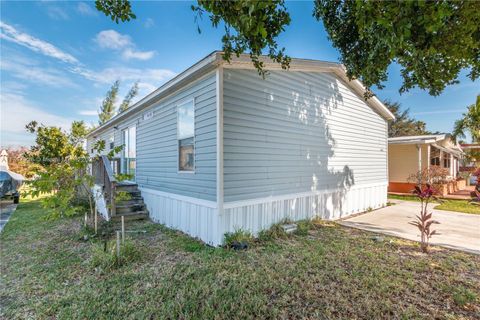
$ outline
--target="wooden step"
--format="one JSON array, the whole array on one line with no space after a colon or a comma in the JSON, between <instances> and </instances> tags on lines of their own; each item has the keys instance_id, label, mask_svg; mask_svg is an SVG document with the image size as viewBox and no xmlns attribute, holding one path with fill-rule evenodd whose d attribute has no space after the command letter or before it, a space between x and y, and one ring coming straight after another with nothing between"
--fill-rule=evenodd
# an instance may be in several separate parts
<instances>
[{"instance_id":1,"label":"wooden step","mask_svg":"<svg viewBox=\"0 0 480 320\"><path fill-rule=\"evenodd\" d=\"M132 198L128 200L120 200L122 201L116 200L116 202L115 202L117 207L120 206L132 206L142 204L144 204L143 198Z\"/></svg>"},{"instance_id":2,"label":"wooden step","mask_svg":"<svg viewBox=\"0 0 480 320\"><path fill-rule=\"evenodd\" d=\"M124 218L124 220L137 220L148 219L149 217L148 211L138 211L138 212L122 214L117 214L111 217L111 218L113 221L117 221L121 220L122 215Z\"/></svg>"},{"instance_id":3,"label":"wooden step","mask_svg":"<svg viewBox=\"0 0 480 320\"><path fill-rule=\"evenodd\" d=\"M143 199L141 195L141 192L138 190L132 190L134 191L126 190L118 190L117 188L117 194L118 196L118 192L123 192L121 193L125 192L128 193L130 197L135 198L141 198Z\"/></svg>"},{"instance_id":4,"label":"wooden step","mask_svg":"<svg viewBox=\"0 0 480 320\"><path fill-rule=\"evenodd\" d=\"M118 184L116 187L116 191L119 192L119 191L124 192L134 192L139 191L138 189L138 185L136 184Z\"/></svg>"},{"instance_id":5,"label":"wooden step","mask_svg":"<svg viewBox=\"0 0 480 320\"><path fill-rule=\"evenodd\" d=\"M143 211L145 210L145 204L143 203L139 203L141 204L129 205L116 205L116 214L133 213Z\"/></svg>"}]
</instances>

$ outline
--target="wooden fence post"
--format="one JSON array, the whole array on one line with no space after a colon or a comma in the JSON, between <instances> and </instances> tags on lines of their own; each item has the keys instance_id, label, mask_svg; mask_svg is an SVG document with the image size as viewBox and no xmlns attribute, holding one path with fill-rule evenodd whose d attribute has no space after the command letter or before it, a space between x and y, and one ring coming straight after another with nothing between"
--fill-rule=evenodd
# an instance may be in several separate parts
<instances>
[{"instance_id":1,"label":"wooden fence post","mask_svg":"<svg viewBox=\"0 0 480 320\"><path fill-rule=\"evenodd\" d=\"M97 207L95 203L94 210L94 224L95 234L97 234L97 223L98 225L97 220L98 220L97 213Z\"/></svg>"},{"instance_id":2,"label":"wooden fence post","mask_svg":"<svg viewBox=\"0 0 480 320\"><path fill-rule=\"evenodd\" d=\"M116 231L116 248L117 258L120 258L120 231Z\"/></svg>"},{"instance_id":3,"label":"wooden fence post","mask_svg":"<svg viewBox=\"0 0 480 320\"><path fill-rule=\"evenodd\" d=\"M121 216L121 224L122 240L122 244L126 243L125 242L125 231L124 216Z\"/></svg>"}]
</instances>

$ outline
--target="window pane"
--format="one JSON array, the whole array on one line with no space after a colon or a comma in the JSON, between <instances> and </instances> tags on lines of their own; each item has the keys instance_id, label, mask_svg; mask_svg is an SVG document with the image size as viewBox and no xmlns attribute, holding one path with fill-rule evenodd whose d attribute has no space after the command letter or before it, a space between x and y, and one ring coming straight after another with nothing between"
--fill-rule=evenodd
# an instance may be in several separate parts
<instances>
[{"instance_id":1,"label":"window pane","mask_svg":"<svg viewBox=\"0 0 480 320\"><path fill-rule=\"evenodd\" d=\"M194 151L193 138L188 138L190 139L179 140L179 170L182 171L193 171L194 169Z\"/></svg>"},{"instance_id":2,"label":"window pane","mask_svg":"<svg viewBox=\"0 0 480 320\"><path fill-rule=\"evenodd\" d=\"M128 130L124 130L123 133L123 142L124 144L123 149L123 153L125 158L128 158L129 142L129 137Z\"/></svg>"},{"instance_id":3,"label":"window pane","mask_svg":"<svg viewBox=\"0 0 480 320\"><path fill-rule=\"evenodd\" d=\"M194 137L194 105L192 100L178 107L178 118L177 137L179 140L190 137Z\"/></svg>"},{"instance_id":4,"label":"window pane","mask_svg":"<svg viewBox=\"0 0 480 320\"><path fill-rule=\"evenodd\" d=\"M129 145L128 153L128 157L131 158L135 158L136 156L136 127L132 127L127 130L129 131L128 138L129 142L128 147Z\"/></svg>"}]
</instances>

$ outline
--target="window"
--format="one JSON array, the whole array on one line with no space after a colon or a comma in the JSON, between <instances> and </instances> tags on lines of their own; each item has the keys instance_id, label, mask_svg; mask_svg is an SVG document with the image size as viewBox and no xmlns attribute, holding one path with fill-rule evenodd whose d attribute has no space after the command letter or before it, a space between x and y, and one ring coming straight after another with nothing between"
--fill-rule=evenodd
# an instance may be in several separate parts
<instances>
[{"instance_id":1,"label":"window","mask_svg":"<svg viewBox=\"0 0 480 320\"><path fill-rule=\"evenodd\" d=\"M444 161L444 167L446 168L450 168L451 162L450 164L450 160L449 158L445 158Z\"/></svg>"},{"instance_id":2,"label":"window","mask_svg":"<svg viewBox=\"0 0 480 320\"><path fill-rule=\"evenodd\" d=\"M194 143L195 145L194 136L194 101L192 100L178 106L177 113L177 128L178 150L178 171L187 171L194 172L195 155L194 157L195 152Z\"/></svg>"},{"instance_id":3,"label":"window","mask_svg":"<svg viewBox=\"0 0 480 320\"><path fill-rule=\"evenodd\" d=\"M436 166L440 166L440 158L438 157L433 157L435 158L431 158L431 160L430 164Z\"/></svg>"},{"instance_id":4,"label":"window","mask_svg":"<svg viewBox=\"0 0 480 320\"><path fill-rule=\"evenodd\" d=\"M123 139L124 147L123 149L121 170L123 174L127 174L132 175L132 181L136 180L135 179L136 167L136 127L132 126L127 129L123 130Z\"/></svg>"},{"instance_id":5,"label":"window","mask_svg":"<svg viewBox=\"0 0 480 320\"><path fill-rule=\"evenodd\" d=\"M114 137L112 134L109 139L109 150L113 150L114 148Z\"/></svg>"}]
</instances>

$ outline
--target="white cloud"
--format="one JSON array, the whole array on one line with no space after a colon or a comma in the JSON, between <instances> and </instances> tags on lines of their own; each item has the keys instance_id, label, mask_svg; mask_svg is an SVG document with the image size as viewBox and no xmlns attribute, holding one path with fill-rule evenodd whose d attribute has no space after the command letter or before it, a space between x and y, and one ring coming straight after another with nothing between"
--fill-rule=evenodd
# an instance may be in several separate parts
<instances>
[{"instance_id":1,"label":"white cloud","mask_svg":"<svg viewBox=\"0 0 480 320\"><path fill-rule=\"evenodd\" d=\"M127 47L133 46L131 39L128 35L123 35L113 30L105 30L98 33L95 38L95 42L102 48L117 49L121 49Z\"/></svg>"},{"instance_id":2,"label":"white cloud","mask_svg":"<svg viewBox=\"0 0 480 320\"><path fill-rule=\"evenodd\" d=\"M90 110L85 109L87 110L81 110L77 113L80 115L87 116L98 116L98 110L94 109Z\"/></svg>"},{"instance_id":3,"label":"white cloud","mask_svg":"<svg viewBox=\"0 0 480 320\"><path fill-rule=\"evenodd\" d=\"M84 16L98 16L98 12L95 10L88 4L84 2L79 2L76 9L77 9L77 12Z\"/></svg>"},{"instance_id":4,"label":"white cloud","mask_svg":"<svg viewBox=\"0 0 480 320\"><path fill-rule=\"evenodd\" d=\"M156 51L141 51L135 49L135 45L130 36L121 34L113 30L105 30L100 32L95 36L94 40L98 45L100 47L104 49L109 49L122 51L122 57L127 60L134 59L143 60L147 60L151 59L154 55Z\"/></svg>"},{"instance_id":5,"label":"white cloud","mask_svg":"<svg viewBox=\"0 0 480 320\"><path fill-rule=\"evenodd\" d=\"M34 51L39 52L47 56L69 63L78 63L78 60L70 54L64 52L53 45L47 42L34 37L28 34L20 32L13 27L1 21L0 22L0 27L1 31L0 35L0 39L2 39L13 42L26 47Z\"/></svg>"},{"instance_id":6,"label":"white cloud","mask_svg":"<svg viewBox=\"0 0 480 320\"><path fill-rule=\"evenodd\" d=\"M6 92L3 89L0 95L0 103L2 107L0 112L1 116L0 128L1 126L2 145L24 145L33 142L33 138L30 134L26 132L25 127L30 121L35 120L39 123L49 126L58 126L64 129L68 129L70 127L72 120L67 118L49 113L42 110L26 99L20 94L16 93Z\"/></svg>"},{"instance_id":7,"label":"white cloud","mask_svg":"<svg viewBox=\"0 0 480 320\"><path fill-rule=\"evenodd\" d=\"M154 26L155 25L155 21L151 18L147 18L144 23L144 27L147 29L148 29Z\"/></svg>"},{"instance_id":8,"label":"white cloud","mask_svg":"<svg viewBox=\"0 0 480 320\"><path fill-rule=\"evenodd\" d=\"M79 67L75 67L71 71L84 77L89 80L99 83L110 84L118 79L122 81L134 81L139 80L142 82L152 82L158 84L162 83L170 79L176 75L176 73L167 69L143 69L123 67L113 68L107 68L98 72Z\"/></svg>"},{"instance_id":9,"label":"white cloud","mask_svg":"<svg viewBox=\"0 0 480 320\"><path fill-rule=\"evenodd\" d=\"M34 62L23 59L15 59L11 60L5 59L1 59L0 64L0 70L8 72L15 78L34 83L37 85L45 85L55 87L63 87L67 86L71 87L75 87L76 85L73 81L68 78L64 73L52 68L41 67L37 66Z\"/></svg>"},{"instance_id":10,"label":"white cloud","mask_svg":"<svg viewBox=\"0 0 480 320\"><path fill-rule=\"evenodd\" d=\"M67 20L69 19L69 15L61 8L56 6L49 6L47 9L47 13L50 18L57 20Z\"/></svg>"},{"instance_id":11,"label":"white cloud","mask_svg":"<svg viewBox=\"0 0 480 320\"><path fill-rule=\"evenodd\" d=\"M156 51L137 51L127 48L123 53L122 55L125 59L130 60L128 59L148 60L152 58L154 56L155 52Z\"/></svg>"}]
</instances>

